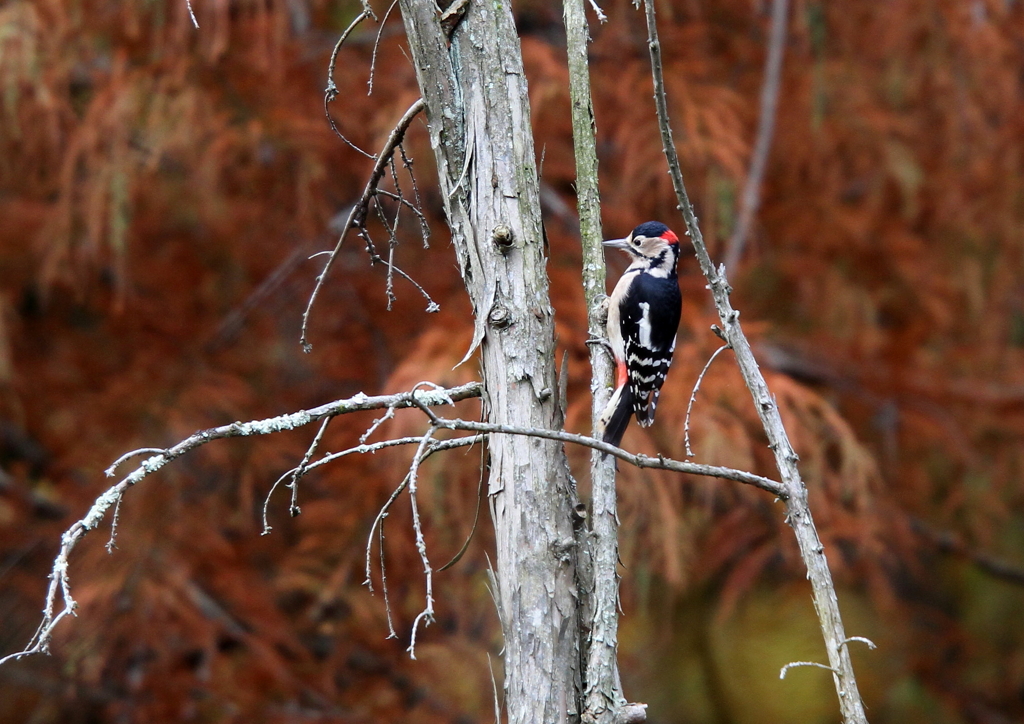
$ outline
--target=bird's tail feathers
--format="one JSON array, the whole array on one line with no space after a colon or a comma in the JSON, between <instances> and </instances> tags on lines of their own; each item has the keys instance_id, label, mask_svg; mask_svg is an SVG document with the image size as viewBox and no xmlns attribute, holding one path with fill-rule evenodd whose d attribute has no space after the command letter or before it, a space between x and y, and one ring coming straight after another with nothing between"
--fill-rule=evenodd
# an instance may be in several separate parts
<instances>
[{"instance_id":1,"label":"bird's tail feathers","mask_svg":"<svg viewBox=\"0 0 1024 724\"><path fill-rule=\"evenodd\" d=\"M642 427L648 427L653 424L655 416L655 412L660 392L660 390L655 389L647 391L639 396L633 398L634 410L638 424Z\"/></svg>"},{"instance_id":2,"label":"bird's tail feathers","mask_svg":"<svg viewBox=\"0 0 1024 724\"><path fill-rule=\"evenodd\" d=\"M600 419L603 430L602 440L618 447L634 411L633 397L628 384L624 384L616 389Z\"/></svg>"}]
</instances>

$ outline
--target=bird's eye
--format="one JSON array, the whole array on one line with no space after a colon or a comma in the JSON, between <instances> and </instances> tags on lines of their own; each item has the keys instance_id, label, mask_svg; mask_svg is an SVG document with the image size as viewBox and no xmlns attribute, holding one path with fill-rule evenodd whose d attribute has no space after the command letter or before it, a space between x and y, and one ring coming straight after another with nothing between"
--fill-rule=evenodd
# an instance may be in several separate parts
<instances>
[{"instance_id":1,"label":"bird's eye","mask_svg":"<svg viewBox=\"0 0 1024 724\"><path fill-rule=\"evenodd\" d=\"M632 240L633 245L638 247L640 246L642 241L642 237L634 237Z\"/></svg>"}]
</instances>

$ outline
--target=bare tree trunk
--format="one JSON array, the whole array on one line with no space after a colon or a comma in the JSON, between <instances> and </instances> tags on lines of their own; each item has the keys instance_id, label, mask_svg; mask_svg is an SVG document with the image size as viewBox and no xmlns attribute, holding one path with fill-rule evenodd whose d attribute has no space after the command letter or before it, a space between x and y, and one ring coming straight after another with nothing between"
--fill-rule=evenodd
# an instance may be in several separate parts
<instances>
[{"instance_id":1,"label":"bare tree trunk","mask_svg":"<svg viewBox=\"0 0 1024 724\"><path fill-rule=\"evenodd\" d=\"M553 311L549 301L538 183L526 83L515 25L508 3L454 3L441 15L433 0L400 0L405 25L427 111L427 119L440 177L440 187L462 272L477 317L473 346L480 345L489 422L554 430L561 427L554 359ZM576 551L572 523L576 494L560 443L513 435L491 435L489 444L490 462L489 495L497 542L497 594L505 641L505 693L509 723L578 721L581 695L579 625L576 592ZM449 45L446 31L454 26Z\"/></svg>"},{"instance_id":2,"label":"bare tree trunk","mask_svg":"<svg viewBox=\"0 0 1024 724\"><path fill-rule=\"evenodd\" d=\"M584 701L583 722L609 724L626 719L625 704L617 663L617 640L619 607L618 546L618 526L615 461L609 456L591 451L591 530L585 551L592 563L592 590L581 592L588 606L583 613L586 617L584 635ZM600 298L605 294L606 274L601 228L595 119L591 95L588 55L589 33L583 0L564 0L563 11L566 29L573 139L577 170L576 187L583 256L583 287L588 309L588 327L591 338L604 338L607 311ZM592 373L592 429L598 437L598 422L611 394L613 366L611 356L600 345L591 345L590 354ZM633 705L633 721L643 721L645 716L643 705Z\"/></svg>"}]
</instances>

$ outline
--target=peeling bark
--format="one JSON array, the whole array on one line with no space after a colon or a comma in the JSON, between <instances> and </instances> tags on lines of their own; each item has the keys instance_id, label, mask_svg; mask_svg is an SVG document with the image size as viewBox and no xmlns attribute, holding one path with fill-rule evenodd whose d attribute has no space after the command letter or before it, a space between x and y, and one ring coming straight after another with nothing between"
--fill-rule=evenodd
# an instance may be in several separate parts
<instances>
[{"instance_id":1,"label":"peeling bark","mask_svg":"<svg viewBox=\"0 0 1024 724\"><path fill-rule=\"evenodd\" d=\"M468 3L454 22L446 10L444 26L436 4L425 0L401 0L403 17L426 108L430 136L439 171L441 192L460 266L475 312L475 333L470 353L479 347L484 377L487 419L493 423L551 429L561 428L555 367L553 311L549 300L538 182L527 89L518 36L508 4ZM576 582L576 550L571 517L577 498L562 446L554 441L510 435L491 435L488 495L496 532L498 604L505 638L505 700L509 723L578 721L581 696L579 622Z\"/></svg>"}]
</instances>

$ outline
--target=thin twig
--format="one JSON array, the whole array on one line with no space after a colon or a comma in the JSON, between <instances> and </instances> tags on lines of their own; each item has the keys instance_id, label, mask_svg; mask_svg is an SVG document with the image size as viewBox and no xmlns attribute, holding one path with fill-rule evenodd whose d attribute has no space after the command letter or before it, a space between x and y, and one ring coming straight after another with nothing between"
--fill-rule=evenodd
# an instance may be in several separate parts
<instances>
[{"instance_id":1,"label":"thin twig","mask_svg":"<svg viewBox=\"0 0 1024 724\"><path fill-rule=\"evenodd\" d=\"M399 195L384 189L378 189L375 196L383 196L395 201L403 206L416 215L420 223L424 241L424 248L429 248L428 238L429 232L425 215L422 210L422 207L418 192L415 188L414 183L414 195L415 201L411 201Z\"/></svg>"},{"instance_id":2,"label":"thin twig","mask_svg":"<svg viewBox=\"0 0 1024 724\"><path fill-rule=\"evenodd\" d=\"M797 667L815 667L831 671L836 672L834 668L830 666L816 662L810 662L798 661L796 662L790 662L781 668L779 678L784 679L789 670L789 669Z\"/></svg>"},{"instance_id":3,"label":"thin twig","mask_svg":"<svg viewBox=\"0 0 1024 724\"><path fill-rule=\"evenodd\" d=\"M386 310L391 311L393 302L397 299L394 293L394 275L395 271L394 256L396 245L389 229L388 257L385 261L377 254L371 254L371 263L376 263L377 260L383 261L387 269L385 287L385 296L387 301ZM375 205L381 223L387 228L389 227L388 221L384 215L382 206L377 202Z\"/></svg>"},{"instance_id":4,"label":"thin twig","mask_svg":"<svg viewBox=\"0 0 1024 724\"><path fill-rule=\"evenodd\" d=\"M371 576L372 562L372 547L374 532L377 527L381 525L389 513L391 507L408 484L407 476L395 489L381 508L371 526L366 551L365 578L364 583L372 593L374 591ZM374 452L385 447L409 444L419 444L423 436L414 436L385 441L355 448L328 456L312 465L314 467L327 463L344 455L359 452ZM428 456L436 452L462 446L473 445L483 440L484 435L475 435L451 440L440 441L433 440L427 452Z\"/></svg>"},{"instance_id":5,"label":"thin twig","mask_svg":"<svg viewBox=\"0 0 1024 724\"><path fill-rule=\"evenodd\" d=\"M308 470L312 470L333 462L343 457L354 454L371 454L386 448L414 444L418 444L423 436L408 436L367 444L363 444L338 452L328 454L309 465ZM481 440L481 436L470 436L468 437L442 441L435 441L436 450L448 449L466 445L471 445Z\"/></svg>"},{"instance_id":6,"label":"thin twig","mask_svg":"<svg viewBox=\"0 0 1024 724\"><path fill-rule=\"evenodd\" d=\"M368 89L367 96L372 95L373 87L373 80L378 48L380 43L381 37L389 17L396 6L398 0L394 0L389 6L379 27L372 50L368 81Z\"/></svg>"},{"instance_id":7,"label":"thin twig","mask_svg":"<svg viewBox=\"0 0 1024 724\"><path fill-rule=\"evenodd\" d=\"M713 362L720 353L729 348L729 344L726 344L716 350L711 356L699 374L692 391L688 404L684 422L684 440L685 454L688 459L694 457L690 444L689 427L692 408L704 377Z\"/></svg>"},{"instance_id":8,"label":"thin twig","mask_svg":"<svg viewBox=\"0 0 1024 724\"><path fill-rule=\"evenodd\" d=\"M387 268L385 291L387 302L387 310L391 311L393 304L396 300L394 289L394 281L395 267L394 258L398 243L397 230L401 213L401 204L397 205L393 221L390 223L384 212L383 205L376 199L375 207L382 225L387 230L388 236L388 257L386 262ZM388 167L397 196L401 198L402 194L397 175L397 171L393 153L388 163Z\"/></svg>"},{"instance_id":9,"label":"thin twig","mask_svg":"<svg viewBox=\"0 0 1024 724\"><path fill-rule=\"evenodd\" d=\"M272 531L272 526L268 523L269 507L270 501L274 493L281 483L295 471L289 470L278 477L273 484L265 497L262 512L262 520L263 528L261 532L262 536L269 535Z\"/></svg>"},{"instance_id":10,"label":"thin twig","mask_svg":"<svg viewBox=\"0 0 1024 724\"><path fill-rule=\"evenodd\" d=\"M325 95L324 111L333 132L347 145L359 153L370 159L375 159L373 154L368 152L357 145L342 133L330 114L328 107L329 101Z\"/></svg>"},{"instance_id":11,"label":"thin twig","mask_svg":"<svg viewBox=\"0 0 1024 724\"><path fill-rule=\"evenodd\" d=\"M376 160L375 164L359 201L352 207L336 245L317 279L302 317L300 342L305 352L310 352L312 347L308 340L308 326L312 308L329 271L333 265L350 228L364 228L368 205L395 149L402 140L412 121L424 108L422 97L412 104L393 129ZM427 294L420 287L422 294ZM436 306L431 300L430 305Z\"/></svg>"},{"instance_id":12,"label":"thin twig","mask_svg":"<svg viewBox=\"0 0 1024 724\"><path fill-rule=\"evenodd\" d=\"M338 96L338 89L333 78L333 74L340 48L353 30L363 21L368 18L377 19L368 3L364 3L363 10L348 26L335 45L330 58L328 68L328 83L325 90L324 105L324 112L333 131L345 143L355 150L373 160L374 156L357 146L341 133L329 111L329 104Z\"/></svg>"},{"instance_id":13,"label":"thin twig","mask_svg":"<svg viewBox=\"0 0 1024 724\"><path fill-rule=\"evenodd\" d=\"M372 594L374 591L372 577L372 548L375 535L389 514L390 508L407 486L408 480L408 475L406 475L382 506L371 525L368 537L365 553L365 578L363 583ZM380 538L381 542L380 554L383 558L383 533ZM417 436L416 443L420 442L421 438Z\"/></svg>"},{"instance_id":14,"label":"thin twig","mask_svg":"<svg viewBox=\"0 0 1024 724\"><path fill-rule=\"evenodd\" d=\"M377 252L376 247L371 237L367 228L363 224L358 226L359 230L358 236L364 241L366 251L370 259L371 265L384 262ZM375 201L376 191L370 201Z\"/></svg>"},{"instance_id":15,"label":"thin twig","mask_svg":"<svg viewBox=\"0 0 1024 724\"><path fill-rule=\"evenodd\" d=\"M433 422L436 426L454 430L521 435L577 444L615 457L639 468L662 469L687 474L725 479L753 486L770 493L782 501L789 497L786 488L779 482L747 472L729 468L675 460L662 456L654 457L632 453L595 438L561 431L522 427L439 417L435 415Z\"/></svg>"},{"instance_id":16,"label":"thin twig","mask_svg":"<svg viewBox=\"0 0 1024 724\"><path fill-rule=\"evenodd\" d=\"M860 636L854 636L848 638L842 642L844 646L851 642L858 642L863 643L868 646L869 649L874 650L878 648L876 644L868 638Z\"/></svg>"},{"instance_id":17,"label":"thin twig","mask_svg":"<svg viewBox=\"0 0 1024 724\"><path fill-rule=\"evenodd\" d=\"M392 154L389 160L389 169L392 182L395 188L395 193L400 198L404 197L400 184L397 171L394 154ZM396 209L395 217L392 223L387 227L391 235L393 241L395 241L401 208ZM401 144L395 149L400 150Z\"/></svg>"},{"instance_id":18,"label":"thin twig","mask_svg":"<svg viewBox=\"0 0 1024 724\"><path fill-rule=\"evenodd\" d=\"M413 191L413 196L414 202L410 205L419 220L421 229L421 234L423 242L423 248L429 248L429 227L425 216L422 212L423 205L413 169L413 161L405 152L404 144L399 144L398 149L403 161L403 166L409 176ZM403 199L407 205L410 203Z\"/></svg>"},{"instance_id":19,"label":"thin twig","mask_svg":"<svg viewBox=\"0 0 1024 724\"><path fill-rule=\"evenodd\" d=\"M108 553L112 553L113 549L116 548L116 534L119 521L120 511L120 507L123 497L124 496L119 496L115 504L114 511L112 515L110 536L106 545L106 549Z\"/></svg>"},{"instance_id":20,"label":"thin twig","mask_svg":"<svg viewBox=\"0 0 1024 724\"><path fill-rule=\"evenodd\" d=\"M109 466L105 471L105 477L113 477L118 467L124 462L132 458L145 454L163 454L167 449L161 448L145 447L131 451L122 455Z\"/></svg>"},{"instance_id":21,"label":"thin twig","mask_svg":"<svg viewBox=\"0 0 1024 724\"><path fill-rule=\"evenodd\" d=\"M423 286L418 283L408 274L394 263L395 238L391 236L389 243L389 256L387 261L377 252L377 248L365 226L360 228L359 237L363 239L371 266L381 264L387 267L385 291L388 311L395 300L393 289L393 278L396 273L406 280L416 288L427 302L426 313L435 313L440 310L440 306L433 300ZM390 227L379 203L374 204L381 221L385 228ZM381 192L378 190L374 195L374 201Z\"/></svg>"},{"instance_id":22,"label":"thin twig","mask_svg":"<svg viewBox=\"0 0 1024 724\"><path fill-rule=\"evenodd\" d=\"M440 309L440 305L435 302L424 288L409 275L400 268L396 266L393 267L395 273L402 277L416 288L427 302L427 306L425 310L428 313L437 313Z\"/></svg>"},{"instance_id":23,"label":"thin twig","mask_svg":"<svg viewBox=\"0 0 1024 724\"><path fill-rule=\"evenodd\" d=\"M381 577L381 586L389 632L388 638L397 638L392 619L386 577L386 568L384 556L384 522L389 514L391 506L409 485L411 478L411 470L392 493L380 510L371 525L365 553L365 578L364 583L372 594L374 591L371 574L372 564L372 550L374 533L377 532ZM463 438L440 441L431 439L426 450L422 452L421 461L438 451L452 449L458 446L472 445L483 439L482 434ZM403 443L416 443L420 445L416 455L421 454L424 435L413 438L402 438Z\"/></svg>"},{"instance_id":24,"label":"thin twig","mask_svg":"<svg viewBox=\"0 0 1024 724\"><path fill-rule=\"evenodd\" d=\"M359 440L360 444L365 444L367 440L378 429L380 425L389 420L393 419L395 412L395 408L389 406L383 416L374 420L370 427L360 436Z\"/></svg>"},{"instance_id":25,"label":"thin twig","mask_svg":"<svg viewBox=\"0 0 1024 724\"><path fill-rule=\"evenodd\" d=\"M291 499L289 508L290 516L295 517L302 513L297 504L297 497L298 483L302 476L306 473L310 460L315 453L321 441L332 418L329 417L324 419L319 429L312 442L308 448L300 464L295 468L288 486L291 490Z\"/></svg>"},{"instance_id":26,"label":"thin twig","mask_svg":"<svg viewBox=\"0 0 1024 724\"><path fill-rule=\"evenodd\" d=\"M433 571L427 555L426 546L418 504L417 487L419 466L425 456L424 452L438 428L431 426L423 438L410 467L408 489L412 512L412 518L415 537L415 544L424 568L425 582L425 607L414 620L412 628L408 650L411 658L415 659L415 647L418 628L421 621L427 626L434 621L433 598Z\"/></svg>"},{"instance_id":27,"label":"thin twig","mask_svg":"<svg viewBox=\"0 0 1024 724\"><path fill-rule=\"evenodd\" d=\"M397 639L398 635L394 626L389 597L386 574L386 565L384 549L385 540L384 531L384 519L388 515L384 512L377 527L378 535L379 565L380 563L381 587L387 623L389 633L387 639ZM400 488L406 485L404 480Z\"/></svg>"},{"instance_id":28,"label":"thin twig","mask_svg":"<svg viewBox=\"0 0 1024 724\"><path fill-rule=\"evenodd\" d=\"M371 6L369 0L361 0L361 4L363 8L364 12L368 13L375 22L377 19L376 15L374 14Z\"/></svg>"},{"instance_id":29,"label":"thin twig","mask_svg":"<svg viewBox=\"0 0 1024 724\"><path fill-rule=\"evenodd\" d=\"M739 213L724 256L726 269L733 272L738 265L748 238L753 220L760 206L761 192L774 132L781 79L781 72L787 32L788 0L773 0L771 28L764 78L760 98L760 114L756 140L749 171L745 184Z\"/></svg>"}]
</instances>

